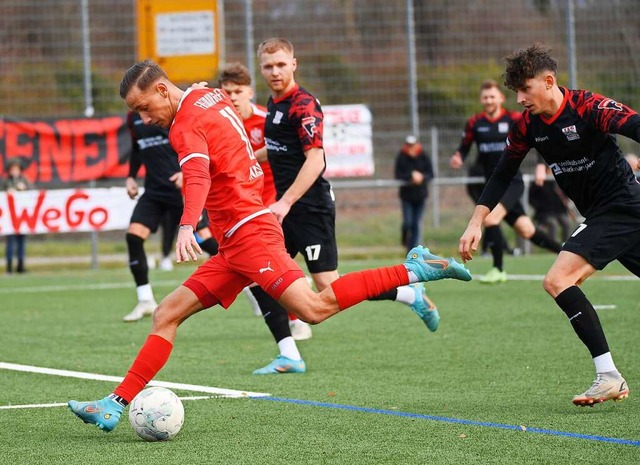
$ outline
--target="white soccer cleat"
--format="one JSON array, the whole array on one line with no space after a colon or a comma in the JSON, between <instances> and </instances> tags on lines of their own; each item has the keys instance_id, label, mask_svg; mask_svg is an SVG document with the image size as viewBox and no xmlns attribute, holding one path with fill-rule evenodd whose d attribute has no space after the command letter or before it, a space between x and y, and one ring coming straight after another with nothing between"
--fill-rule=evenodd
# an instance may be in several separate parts
<instances>
[{"instance_id":1,"label":"white soccer cleat","mask_svg":"<svg viewBox=\"0 0 640 465\"><path fill-rule=\"evenodd\" d=\"M137 321L141 319L147 315L152 315L157 305L154 299L148 301L141 301L135 306L131 312L123 317L123 321L128 322L133 322Z\"/></svg>"},{"instance_id":2,"label":"white soccer cleat","mask_svg":"<svg viewBox=\"0 0 640 465\"><path fill-rule=\"evenodd\" d=\"M173 263L170 257L169 256L165 257L164 257L160 260L158 268L163 271L172 271L174 268Z\"/></svg>"},{"instance_id":3,"label":"white soccer cleat","mask_svg":"<svg viewBox=\"0 0 640 465\"><path fill-rule=\"evenodd\" d=\"M598 373L596 379L588 390L581 394L574 396L572 401L575 405L582 406L591 406L609 400L619 401L628 397L629 391L626 381L618 372L610 372L606 373Z\"/></svg>"},{"instance_id":4,"label":"white soccer cleat","mask_svg":"<svg viewBox=\"0 0 640 465\"><path fill-rule=\"evenodd\" d=\"M307 323L299 319L294 320L289 320L289 325L293 339L297 341L306 340L312 338L312 331L311 326Z\"/></svg>"}]
</instances>

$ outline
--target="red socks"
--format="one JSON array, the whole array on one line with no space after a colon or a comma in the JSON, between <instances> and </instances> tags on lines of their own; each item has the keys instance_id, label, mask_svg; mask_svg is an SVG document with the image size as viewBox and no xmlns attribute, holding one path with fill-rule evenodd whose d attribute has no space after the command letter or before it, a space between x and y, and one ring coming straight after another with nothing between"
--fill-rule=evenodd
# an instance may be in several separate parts
<instances>
[{"instance_id":1,"label":"red socks","mask_svg":"<svg viewBox=\"0 0 640 465\"><path fill-rule=\"evenodd\" d=\"M133 399L161 369L166 363L174 345L160 336L152 334L149 335L121 384L114 391L115 394L123 398L126 402L130 403Z\"/></svg>"},{"instance_id":2,"label":"red socks","mask_svg":"<svg viewBox=\"0 0 640 465\"><path fill-rule=\"evenodd\" d=\"M403 264L393 266L371 269L348 273L332 283L331 286L334 292L340 310L343 310L363 301L377 296L396 287L409 284L409 278L407 269Z\"/></svg>"}]
</instances>

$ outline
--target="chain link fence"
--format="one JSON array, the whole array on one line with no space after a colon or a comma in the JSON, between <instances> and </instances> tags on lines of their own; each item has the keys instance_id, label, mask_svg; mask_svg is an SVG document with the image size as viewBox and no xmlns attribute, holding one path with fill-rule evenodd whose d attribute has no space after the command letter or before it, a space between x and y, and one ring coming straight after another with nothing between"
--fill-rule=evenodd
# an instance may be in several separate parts
<instances>
[{"instance_id":1,"label":"chain link fence","mask_svg":"<svg viewBox=\"0 0 640 465\"><path fill-rule=\"evenodd\" d=\"M465 120L480 109L478 97L480 83L488 77L502 82L503 56L538 41L551 46L559 64L559 83L600 92L640 110L640 11L637 0L403 0L227 0L219 2L224 18L222 60L244 62L257 69L254 49L259 42L270 36L286 37L294 43L299 64L297 80L324 104L365 103L373 113L376 179L392 178L394 158L405 136L417 129L424 145L437 155L437 170L440 178L464 176L448 168L449 155L456 149ZM136 24L134 0L0 0L0 114L9 117L83 117L87 108L87 91L97 116L127 111L117 93L122 72L136 60ZM395 193L386 188L385 194L345 193L345 201L384 204L397 208ZM444 208L471 205L459 185L439 195ZM255 80L258 103L265 103L269 94L259 74ZM517 109L514 93L507 91L507 108ZM636 145L626 140L621 143L626 151L636 150ZM533 157L524 164L524 172L531 172ZM89 88L86 79L87 56L90 60ZM201 76L212 83L217 76Z\"/></svg>"}]
</instances>

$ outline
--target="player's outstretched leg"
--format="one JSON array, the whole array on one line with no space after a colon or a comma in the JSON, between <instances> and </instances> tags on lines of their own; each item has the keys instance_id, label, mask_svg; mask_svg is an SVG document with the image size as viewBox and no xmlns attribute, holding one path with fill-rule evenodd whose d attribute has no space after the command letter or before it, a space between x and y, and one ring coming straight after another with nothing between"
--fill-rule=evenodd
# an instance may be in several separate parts
<instances>
[{"instance_id":1,"label":"player's outstretched leg","mask_svg":"<svg viewBox=\"0 0 640 465\"><path fill-rule=\"evenodd\" d=\"M116 427L118 423L124 408L121 404L108 396L100 400L87 402L80 402L73 400L68 402L69 409L78 417L86 423L95 425L105 432L110 432Z\"/></svg>"},{"instance_id":2,"label":"player's outstretched leg","mask_svg":"<svg viewBox=\"0 0 640 465\"><path fill-rule=\"evenodd\" d=\"M422 320L430 331L434 332L438 329L440 318L438 310L434 303L428 298L422 282L409 285L414 289L415 295L415 301L409 306Z\"/></svg>"},{"instance_id":3,"label":"player's outstretched leg","mask_svg":"<svg viewBox=\"0 0 640 465\"><path fill-rule=\"evenodd\" d=\"M629 391L628 386L624 378L617 371L605 373L598 373L596 379L588 390L581 394L574 396L573 403L579 406L591 406L609 400L619 401L628 397Z\"/></svg>"},{"instance_id":4,"label":"player's outstretched leg","mask_svg":"<svg viewBox=\"0 0 640 465\"><path fill-rule=\"evenodd\" d=\"M446 259L430 253L429 249L418 245L410 250L404 263L407 269L415 274L420 281L426 282L449 278L465 281L471 281L472 276L468 269L463 265L459 263L452 257Z\"/></svg>"}]
</instances>

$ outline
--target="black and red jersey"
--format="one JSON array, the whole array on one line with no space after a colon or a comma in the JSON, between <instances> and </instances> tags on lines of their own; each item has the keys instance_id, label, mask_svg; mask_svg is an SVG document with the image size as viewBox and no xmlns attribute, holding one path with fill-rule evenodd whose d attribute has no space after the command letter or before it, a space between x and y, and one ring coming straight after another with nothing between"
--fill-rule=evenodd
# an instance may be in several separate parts
<instances>
[{"instance_id":1,"label":"black and red jersey","mask_svg":"<svg viewBox=\"0 0 640 465\"><path fill-rule=\"evenodd\" d=\"M493 208L499 201L529 150L536 149L544 161L551 169L558 184L585 217L599 210L615 206L640 208L640 187L629 165L625 160L613 134L621 134L640 143L640 116L632 109L612 99L588 91L560 88L565 97L554 117L548 118L541 115L534 115L525 110L521 119L513 125L508 137L507 146L492 177L478 203Z\"/></svg>"},{"instance_id":2,"label":"black and red jersey","mask_svg":"<svg viewBox=\"0 0 640 465\"><path fill-rule=\"evenodd\" d=\"M154 125L145 125L138 113L130 112L127 117L127 123L132 139L132 151L129 166L129 176L135 178L143 164L146 172L144 184L146 195L152 198L157 198L182 204L182 193L169 178L180 171L177 154L170 145L168 137L168 130Z\"/></svg>"},{"instance_id":3,"label":"black and red jersey","mask_svg":"<svg viewBox=\"0 0 640 465\"><path fill-rule=\"evenodd\" d=\"M267 103L267 113L264 138L270 165L272 169L278 200L286 191L294 182L306 159L305 153L309 148L323 148L323 113L319 102L308 91L296 85L289 93L282 97L277 99L270 97ZM292 206L292 210L303 209L307 211L333 211L335 208L329 183L321 174L303 196Z\"/></svg>"},{"instance_id":4,"label":"black and red jersey","mask_svg":"<svg viewBox=\"0 0 640 465\"><path fill-rule=\"evenodd\" d=\"M477 145L478 155L478 163L482 166L485 178L489 178L493 172L506 146L506 139L512 123L520 118L520 113L509 111L503 108L498 115L492 118L484 112L478 113L469 118L466 124L458 150L461 154L464 161L467 157L474 141Z\"/></svg>"}]
</instances>

